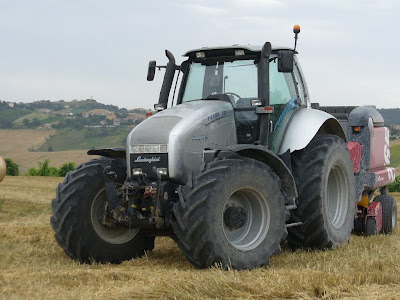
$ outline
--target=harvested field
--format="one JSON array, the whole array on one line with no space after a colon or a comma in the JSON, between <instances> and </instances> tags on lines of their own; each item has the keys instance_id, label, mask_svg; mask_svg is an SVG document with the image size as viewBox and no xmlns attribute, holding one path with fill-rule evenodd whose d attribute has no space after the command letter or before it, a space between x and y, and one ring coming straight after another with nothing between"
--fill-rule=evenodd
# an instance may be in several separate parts
<instances>
[{"instance_id":1,"label":"harvested field","mask_svg":"<svg viewBox=\"0 0 400 300\"><path fill-rule=\"evenodd\" d=\"M55 195L55 187L63 178L7 177L0 184L0 299L135 299L151 298L176 299L230 299L234 298L251 299L312 299L316 298L329 299L400 299L400 231L396 230L392 235L368 237L352 236L351 242L343 247L330 251L302 251L292 252L286 249L279 255L272 258L271 267L265 267L250 271L223 271L217 268L202 270L195 269L183 256L173 241L168 238L157 238L155 249L142 258L125 262L119 265L102 264L82 265L68 258L56 243L49 222L50 214L50 201ZM400 192L394 195L400 206Z\"/></svg>"},{"instance_id":2,"label":"harvested field","mask_svg":"<svg viewBox=\"0 0 400 300\"><path fill-rule=\"evenodd\" d=\"M27 129L23 129L19 130L0 130L0 155L4 158L9 158L19 165L20 174L24 174L32 167L38 167L38 162L42 162L49 158L51 166L59 167L63 164L71 161L79 164L94 158L87 155L87 150L58 151L56 152L30 152L29 148L37 149L52 135L56 134L56 130L49 130L45 129L41 130Z\"/></svg>"}]
</instances>

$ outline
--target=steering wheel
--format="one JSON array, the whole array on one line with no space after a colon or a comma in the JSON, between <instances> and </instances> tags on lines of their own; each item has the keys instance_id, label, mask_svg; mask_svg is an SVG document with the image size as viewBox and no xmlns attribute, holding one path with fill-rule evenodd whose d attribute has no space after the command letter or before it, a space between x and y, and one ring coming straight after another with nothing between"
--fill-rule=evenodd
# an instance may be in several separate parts
<instances>
[{"instance_id":1,"label":"steering wheel","mask_svg":"<svg viewBox=\"0 0 400 300\"><path fill-rule=\"evenodd\" d=\"M230 96L228 95L231 95L238 98L237 100L241 99L242 97L235 93L231 92L227 92L223 94Z\"/></svg>"}]
</instances>

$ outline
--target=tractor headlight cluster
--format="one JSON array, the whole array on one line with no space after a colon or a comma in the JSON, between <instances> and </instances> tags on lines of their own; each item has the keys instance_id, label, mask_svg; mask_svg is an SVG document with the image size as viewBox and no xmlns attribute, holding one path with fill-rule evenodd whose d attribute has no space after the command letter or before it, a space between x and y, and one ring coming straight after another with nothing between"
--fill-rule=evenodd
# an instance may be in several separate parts
<instances>
[{"instance_id":1,"label":"tractor headlight cluster","mask_svg":"<svg viewBox=\"0 0 400 300\"><path fill-rule=\"evenodd\" d=\"M161 175L163 176L168 175L168 169L166 168L157 168L157 172Z\"/></svg>"},{"instance_id":2,"label":"tractor headlight cluster","mask_svg":"<svg viewBox=\"0 0 400 300\"><path fill-rule=\"evenodd\" d=\"M137 176L141 174L142 174L142 168L133 168L132 171L132 175Z\"/></svg>"},{"instance_id":3,"label":"tractor headlight cluster","mask_svg":"<svg viewBox=\"0 0 400 300\"><path fill-rule=\"evenodd\" d=\"M168 174L168 168L157 168L157 173L161 175L162 176L167 176ZM132 175L134 176L138 176L142 174L143 173L142 168L133 168L132 171Z\"/></svg>"},{"instance_id":4,"label":"tractor headlight cluster","mask_svg":"<svg viewBox=\"0 0 400 300\"><path fill-rule=\"evenodd\" d=\"M167 153L168 151L168 145L166 144L146 144L144 145L131 145L131 153Z\"/></svg>"}]
</instances>

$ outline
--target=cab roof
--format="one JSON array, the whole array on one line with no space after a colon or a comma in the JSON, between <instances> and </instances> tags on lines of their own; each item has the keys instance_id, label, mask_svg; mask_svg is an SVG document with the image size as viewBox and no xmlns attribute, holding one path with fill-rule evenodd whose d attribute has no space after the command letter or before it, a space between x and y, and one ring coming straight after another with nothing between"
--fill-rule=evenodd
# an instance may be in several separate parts
<instances>
[{"instance_id":1,"label":"cab roof","mask_svg":"<svg viewBox=\"0 0 400 300\"><path fill-rule=\"evenodd\" d=\"M210 52L215 54L219 53L230 52L234 52L231 50L245 50L246 54L254 53L258 53L261 52L263 46L261 45L242 45L236 44L234 45L226 46L208 47L204 47L188 51L182 56L191 57L195 57L195 53L200 52ZM276 47L272 47L272 52L275 52L279 50L293 50L293 48L288 47L274 46Z\"/></svg>"}]
</instances>

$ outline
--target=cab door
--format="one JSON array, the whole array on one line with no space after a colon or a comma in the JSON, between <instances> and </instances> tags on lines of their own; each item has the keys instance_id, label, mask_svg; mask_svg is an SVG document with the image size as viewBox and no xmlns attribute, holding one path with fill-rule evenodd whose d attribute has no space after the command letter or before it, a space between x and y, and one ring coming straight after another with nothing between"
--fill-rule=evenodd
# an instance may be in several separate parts
<instances>
[{"instance_id":1,"label":"cab door","mask_svg":"<svg viewBox=\"0 0 400 300\"><path fill-rule=\"evenodd\" d=\"M305 88L302 80L300 70L295 62L293 70L291 73L284 73L278 72L277 64L277 60L270 61L270 68L269 72L270 76L270 106L274 107L274 111L271 116L271 133L269 139L269 149L275 153L279 150L285 130L290 122L291 119L298 109L306 106L306 99Z\"/></svg>"}]
</instances>

